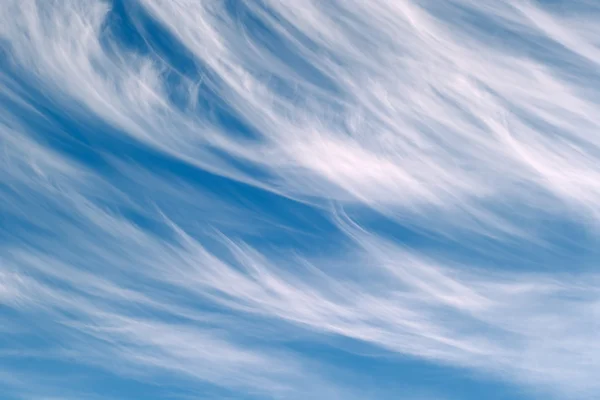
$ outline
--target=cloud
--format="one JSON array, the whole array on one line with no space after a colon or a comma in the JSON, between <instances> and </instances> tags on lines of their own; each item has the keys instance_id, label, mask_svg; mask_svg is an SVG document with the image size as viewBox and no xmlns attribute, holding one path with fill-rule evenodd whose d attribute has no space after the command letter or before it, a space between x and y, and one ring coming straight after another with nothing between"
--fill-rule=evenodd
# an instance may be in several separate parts
<instances>
[{"instance_id":1,"label":"cloud","mask_svg":"<svg viewBox=\"0 0 600 400\"><path fill-rule=\"evenodd\" d=\"M568 278L564 274L490 271L481 267L451 266L440 260L424 257L352 226L345 226L346 230L361 250L337 269L331 266L331 261L314 261L284 257L274 260L245 245L226 241L235 261L225 263L215 258L198 244L185 237L183 242L188 254L180 260L178 274L163 277L162 281L171 282L187 292L211 299L231 308L285 321L307 329L350 338L380 346L390 351L438 362L486 371L530 385L550 385L565 393L589 394L598 390L592 378L600 366L593 361L598 350L593 333L598 328L589 316L597 314L600 295L595 286L598 276L591 273ZM161 265L175 263L162 261Z\"/></svg>"},{"instance_id":2,"label":"cloud","mask_svg":"<svg viewBox=\"0 0 600 400\"><path fill-rule=\"evenodd\" d=\"M330 377L333 367L318 356L291 350L292 336L311 343L349 339L385 354L474 371L536 390L547 386L566 399L597 394L600 352L595 339L600 301L595 269L600 197L598 63L597 6L591 1L574 1L568 7L529 1L301 1L221 2L142 0L134 2L9 0L0 11L0 104L0 211L6 223L0 230L0 302L11 311L0 316L8 328L0 335L13 338L21 331L36 337L29 327L42 326L46 346L30 353L107 370L121 377L164 382L174 376L181 387L209 385L261 397L361 398L361 388ZM410 239L399 239L394 230L409 231Z\"/></svg>"},{"instance_id":3,"label":"cloud","mask_svg":"<svg viewBox=\"0 0 600 400\"><path fill-rule=\"evenodd\" d=\"M538 205L569 206L595 216L596 145L590 133L598 128L594 101L586 87L563 73L556 60L539 59L499 44L473 23L454 25L440 18L435 7L404 2L305 4L301 7L272 2L272 13L260 6L240 4L240 18L253 18L280 39L264 44L252 25L238 24L223 5L149 1L141 5L187 47L207 72L194 78L205 83L260 135L254 140L242 140L197 111L178 107L170 97L165 79L177 69L173 60L138 55L121 49L105 23L109 4L80 1L68 6L27 2L12 13L3 30L16 60L54 97L72 110L77 102L134 137L204 169L294 197L321 197L361 203L406 219L406 206L421 218L434 214L436 219L457 220L452 226L514 235L522 231L487 204L501 198L506 207L526 206L538 210ZM534 44L554 40L580 56L584 48L594 47L583 34L572 32L550 13L532 5L520 7L509 2L498 5L457 2L446 9L459 20L469 9L492 21L494 29L513 30ZM297 53L313 69L300 72L286 59L278 59L277 53ZM181 81L188 100L196 103L197 83L190 78ZM324 90L312 81L320 75L336 89ZM252 170L236 168L231 159L246 163ZM585 64L564 56L585 72ZM260 176L247 171L262 171Z\"/></svg>"}]
</instances>

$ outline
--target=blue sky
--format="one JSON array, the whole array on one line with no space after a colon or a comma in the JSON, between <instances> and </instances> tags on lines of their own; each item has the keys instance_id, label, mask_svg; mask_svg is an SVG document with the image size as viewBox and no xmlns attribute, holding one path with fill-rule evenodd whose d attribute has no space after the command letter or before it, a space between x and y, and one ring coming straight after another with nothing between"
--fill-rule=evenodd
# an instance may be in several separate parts
<instances>
[{"instance_id":1,"label":"blue sky","mask_svg":"<svg viewBox=\"0 0 600 400\"><path fill-rule=\"evenodd\" d=\"M597 268L600 213L600 5L597 1L472 0L206 1L195 0L5 0L0 10L0 399L404 399L408 400L515 399L596 399L600 394L600 275Z\"/></svg>"}]
</instances>

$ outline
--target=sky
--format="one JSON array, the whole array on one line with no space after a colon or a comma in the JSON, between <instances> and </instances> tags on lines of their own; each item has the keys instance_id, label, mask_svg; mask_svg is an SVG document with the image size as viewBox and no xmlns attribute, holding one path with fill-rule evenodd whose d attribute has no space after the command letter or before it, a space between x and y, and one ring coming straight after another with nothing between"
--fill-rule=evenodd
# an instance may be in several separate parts
<instances>
[{"instance_id":1,"label":"sky","mask_svg":"<svg viewBox=\"0 0 600 400\"><path fill-rule=\"evenodd\" d=\"M599 399L600 390L600 1L588 0L5 0L0 5L0 398L4 400L194 399L389 400Z\"/></svg>"}]
</instances>

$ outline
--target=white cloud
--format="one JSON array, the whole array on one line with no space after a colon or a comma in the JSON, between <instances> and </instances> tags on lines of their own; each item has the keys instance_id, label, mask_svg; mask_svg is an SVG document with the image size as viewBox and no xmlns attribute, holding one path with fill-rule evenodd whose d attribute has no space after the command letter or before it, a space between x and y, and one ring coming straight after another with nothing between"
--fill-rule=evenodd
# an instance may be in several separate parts
<instances>
[{"instance_id":1,"label":"white cloud","mask_svg":"<svg viewBox=\"0 0 600 400\"><path fill-rule=\"evenodd\" d=\"M2 101L25 109L21 115L7 107L0 112L1 211L49 234L51 240L20 231L1 247L0 302L28 318L40 318L54 334L53 339L81 361L111 369L114 358L123 361L123 374L142 369L168 371L199 381L276 396L293 392L311 381L343 398L346 389L317 376L308 360L257 338L292 331L341 336L372 344L391 353L492 374L533 387L551 387L567 398L599 393L600 349L595 339L600 301L597 275L574 267L570 277L549 267L544 273L467 264L455 254L433 255L389 241L338 214L340 205L351 214L373 208L383 218L453 238L463 250L471 245L458 240L465 231L479 234L499 247L510 241L538 252L546 236L538 231L548 217L580 225L595 242L600 211L600 116L596 66L600 61L596 21L600 12L591 2L576 2L588 11L560 12L532 1L319 1L247 3L235 16L220 2L141 0L141 6L179 41L208 73L184 77L175 89L166 77L177 69L174 61L125 48L106 26L110 3L88 0L65 1L8 1L0 11L0 37L7 60L0 78ZM291 256L248 245L229 232L210 235L215 230L256 233L265 227L292 231L256 211L231 206L227 201L106 154L105 159L119 177L160 193L140 200L132 190L50 148L34 134L27 118L45 119L43 110L17 89L24 80L70 118L90 122L89 135L126 135L195 167L313 205L330 215L347 246L324 260L305 250ZM202 87L208 87L257 133L243 139L215 121L201 106ZM141 228L117 212L124 204L151 219L165 234ZM201 235L171 221L177 209L209 225ZM236 334L231 327L242 320L257 329L252 335ZM278 35L278 40L262 36L243 13ZM94 129L98 119L116 128L113 133ZM172 89L184 94L184 106L170 99ZM228 311L219 317L204 310L209 306Z\"/></svg>"}]
</instances>

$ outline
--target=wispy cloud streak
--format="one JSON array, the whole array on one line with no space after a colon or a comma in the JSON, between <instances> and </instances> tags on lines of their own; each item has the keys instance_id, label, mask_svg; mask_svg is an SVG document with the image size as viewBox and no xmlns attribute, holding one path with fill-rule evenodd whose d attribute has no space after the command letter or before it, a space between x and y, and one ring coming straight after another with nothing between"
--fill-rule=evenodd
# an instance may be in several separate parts
<instances>
[{"instance_id":1,"label":"wispy cloud streak","mask_svg":"<svg viewBox=\"0 0 600 400\"><path fill-rule=\"evenodd\" d=\"M600 74L599 8L593 1L553 2L505 0L249 1L229 2L152 0L124 1L77 0L73 1L8 0L0 9L0 287L1 357L13 362L0 375L15 397L43 398L44 392L80 398L104 395L101 390L76 387L62 394L51 372L38 390L27 389L22 374L44 375L39 368L25 369L18 362L25 357L108 372L125 382L155 383L171 395L188 396L190 391L262 398L366 398L376 393L347 377L361 375L352 365L342 366L322 354L303 351L301 345L322 346L371 361L383 355L470 371L560 398L587 398L598 394L600 298L597 249L600 215ZM372 357L352 354L353 346L366 346Z\"/></svg>"}]
</instances>

